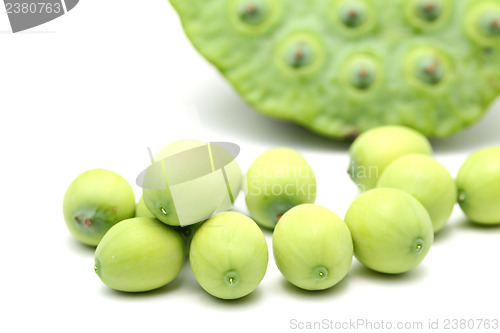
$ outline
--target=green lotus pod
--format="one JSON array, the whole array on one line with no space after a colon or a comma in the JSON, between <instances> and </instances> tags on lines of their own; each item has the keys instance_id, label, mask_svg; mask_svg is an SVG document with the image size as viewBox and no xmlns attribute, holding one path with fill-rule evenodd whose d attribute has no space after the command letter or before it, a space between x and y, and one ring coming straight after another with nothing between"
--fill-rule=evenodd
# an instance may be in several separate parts
<instances>
[{"instance_id":1,"label":"green lotus pod","mask_svg":"<svg viewBox=\"0 0 500 333\"><path fill-rule=\"evenodd\" d=\"M432 148L429 142L423 135L412 129L406 127L396 126L383 126L368 131L359 136L352 144L349 151L351 159L348 171L351 178L361 191L369 190L375 188L379 178L390 163L402 156L409 154L424 154L428 155L432 154Z\"/></svg>"},{"instance_id":2,"label":"green lotus pod","mask_svg":"<svg viewBox=\"0 0 500 333\"><path fill-rule=\"evenodd\" d=\"M170 227L153 218L138 217L126 220L121 222L110 229L99 244L94 255L95 261L95 271L104 284L113 289L128 292L142 292L159 288L171 282L180 272L184 263L184 246L181 236Z\"/></svg>"},{"instance_id":3,"label":"green lotus pod","mask_svg":"<svg viewBox=\"0 0 500 333\"><path fill-rule=\"evenodd\" d=\"M261 226L269 229L273 229L283 215L291 208L304 203L314 203L316 196L316 181L314 173L311 167L300 153L290 148L275 148L267 151L262 154L254 160L248 170L243 184L244 188L246 203L251 216Z\"/></svg>"},{"instance_id":4,"label":"green lotus pod","mask_svg":"<svg viewBox=\"0 0 500 333\"><path fill-rule=\"evenodd\" d=\"M216 0L170 0L179 15L186 34L198 51L216 67L248 104L263 114L287 121L296 122L322 135L337 138L350 138L372 128L385 125L401 125L413 128L429 137L446 137L456 133L479 120L500 92L500 3L496 0Z\"/></svg>"},{"instance_id":5,"label":"green lotus pod","mask_svg":"<svg viewBox=\"0 0 500 333\"><path fill-rule=\"evenodd\" d=\"M431 218L435 233L443 229L450 217L457 200L457 192L455 182L449 172L443 165L433 158L429 156L421 154L410 154L397 159L387 166L378 181L377 187L386 187L400 189L414 196L427 210Z\"/></svg>"},{"instance_id":6,"label":"green lotus pod","mask_svg":"<svg viewBox=\"0 0 500 333\"><path fill-rule=\"evenodd\" d=\"M195 233L190 247L190 261L194 276L204 290L216 297L223 299L235 299L243 297L253 292L258 286L266 273L268 262L268 250L265 238L261 230L253 220L242 214L229 211L215 216L204 222Z\"/></svg>"},{"instance_id":7,"label":"green lotus pod","mask_svg":"<svg viewBox=\"0 0 500 333\"><path fill-rule=\"evenodd\" d=\"M500 146L496 146L480 150L470 156L460 168L456 181L458 189L458 201L460 206L469 219L474 222L482 224L500 224Z\"/></svg>"},{"instance_id":8,"label":"green lotus pod","mask_svg":"<svg viewBox=\"0 0 500 333\"><path fill-rule=\"evenodd\" d=\"M338 216L326 208L312 204L302 204L291 209L280 219L273 233L273 251L276 263L280 271L289 282L300 288L308 290L321 290L329 288L340 282L347 274L351 266L353 255L353 247L351 235L347 226Z\"/></svg>"},{"instance_id":9,"label":"green lotus pod","mask_svg":"<svg viewBox=\"0 0 500 333\"><path fill-rule=\"evenodd\" d=\"M135 199L133 190L129 184L123 177L112 171L104 169L94 169L84 172L74 179L68 188L64 196L63 203L63 213L66 224L72 235L79 241L85 244L93 246L97 246L107 231L114 225L122 220L134 217L135 203Z\"/></svg>"},{"instance_id":10,"label":"green lotus pod","mask_svg":"<svg viewBox=\"0 0 500 333\"><path fill-rule=\"evenodd\" d=\"M401 190L389 188L377 188L364 193L354 200L346 213L345 222L349 228L353 239L354 249L354 254L359 261L367 267L378 272L393 274L408 272L420 264L426 256L434 239L433 226L429 214L421 203L411 195Z\"/></svg>"}]
</instances>

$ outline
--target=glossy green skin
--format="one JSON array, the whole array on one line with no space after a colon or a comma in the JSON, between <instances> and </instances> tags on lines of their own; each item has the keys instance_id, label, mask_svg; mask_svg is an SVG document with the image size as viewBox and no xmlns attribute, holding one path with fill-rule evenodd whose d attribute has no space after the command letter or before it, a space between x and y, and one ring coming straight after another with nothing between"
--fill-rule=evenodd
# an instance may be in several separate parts
<instances>
[{"instance_id":1,"label":"glossy green skin","mask_svg":"<svg viewBox=\"0 0 500 333\"><path fill-rule=\"evenodd\" d=\"M178 232L181 236L183 238L186 250L186 255L189 256L189 250L192 239L196 230L200 227L203 222L199 222L191 225L183 226L173 226L173 229ZM135 217L145 217L156 218L149 210L145 204L143 197L142 196L136 206L136 212Z\"/></svg>"},{"instance_id":2,"label":"glossy green skin","mask_svg":"<svg viewBox=\"0 0 500 333\"><path fill-rule=\"evenodd\" d=\"M458 201L463 211L471 221L482 224L500 224L500 146L483 149L471 155L460 168L456 181L458 189Z\"/></svg>"},{"instance_id":3,"label":"glossy green skin","mask_svg":"<svg viewBox=\"0 0 500 333\"><path fill-rule=\"evenodd\" d=\"M414 196L427 210L431 218L435 233L443 229L450 217L457 200L457 191L455 181L445 167L435 159L429 156L420 154L410 154L399 158L393 162L386 168L379 180L377 187L386 187L400 189Z\"/></svg>"},{"instance_id":4,"label":"glossy green skin","mask_svg":"<svg viewBox=\"0 0 500 333\"><path fill-rule=\"evenodd\" d=\"M353 245L350 232L346 224L335 214L326 208L312 204L304 204L295 207L288 211L280 220L273 233L273 250L275 261L280 271L289 282L300 288L308 290L321 290L329 288L341 281L347 274L351 266L353 255Z\"/></svg>"},{"instance_id":5,"label":"glossy green skin","mask_svg":"<svg viewBox=\"0 0 500 333\"><path fill-rule=\"evenodd\" d=\"M399 126L383 126L368 131L359 136L352 144L349 151L351 160L348 171L351 178L358 186L361 191L369 190L375 188L379 178L390 163L402 156L409 154L421 154L432 155L432 148L428 140L421 134L410 128Z\"/></svg>"},{"instance_id":6,"label":"glossy green skin","mask_svg":"<svg viewBox=\"0 0 500 333\"><path fill-rule=\"evenodd\" d=\"M265 238L261 230L254 221L242 214L229 211L215 216L203 223L196 232L192 241L190 251L190 262L195 277L203 289L213 296L223 299L235 299L243 297L254 291L258 286L266 273L268 261L268 250Z\"/></svg>"},{"instance_id":7,"label":"glossy green skin","mask_svg":"<svg viewBox=\"0 0 500 333\"><path fill-rule=\"evenodd\" d=\"M93 169L80 174L69 186L64 196L63 203L63 213L66 224L70 232L76 239L85 244L93 246L97 246L106 232L115 224L125 219L134 217L135 203L134 193L131 187L126 180L115 172L103 169Z\"/></svg>"},{"instance_id":8,"label":"glossy green skin","mask_svg":"<svg viewBox=\"0 0 500 333\"><path fill-rule=\"evenodd\" d=\"M176 226L185 226L197 223L206 220L223 207L230 208L231 204L228 195L228 189L221 170L216 171L204 176L179 184L173 186L169 186L168 181L168 174L166 183L163 176L159 181L165 182L165 189L157 189L143 188L143 194L144 202L151 213L161 221L169 225ZM154 160L161 161L167 157L186 150L205 145L205 143L200 141L187 139L185 140L180 140L168 145L155 155ZM241 189L242 177L242 173L235 159L225 167L230 189L235 201ZM175 172L181 174L193 166L193 163L189 162L181 166ZM148 172L144 178L152 177Z\"/></svg>"},{"instance_id":9,"label":"glossy green skin","mask_svg":"<svg viewBox=\"0 0 500 333\"><path fill-rule=\"evenodd\" d=\"M300 204L309 203L314 203L316 196L316 181L314 173L311 167L300 153L292 149L286 148L274 148L265 152L254 160L247 172L244 185L245 198L247 206L253 219L260 225L266 228L273 229L281 216L291 208Z\"/></svg>"},{"instance_id":10,"label":"glossy green skin","mask_svg":"<svg viewBox=\"0 0 500 333\"><path fill-rule=\"evenodd\" d=\"M358 260L368 268L382 273L395 274L407 272L419 265L428 253L434 238L433 227L429 214L419 201L409 194L401 190L386 188L381 188L368 191L360 195L351 205L346 213L345 222L350 229L354 245L354 254Z\"/></svg>"},{"instance_id":11,"label":"glossy green skin","mask_svg":"<svg viewBox=\"0 0 500 333\"><path fill-rule=\"evenodd\" d=\"M121 222L108 231L95 251L95 270L102 282L112 289L128 292L142 292L160 288L175 279L182 269L184 261L184 245L181 236L170 227L153 218L141 218L129 219Z\"/></svg>"},{"instance_id":12,"label":"glossy green skin","mask_svg":"<svg viewBox=\"0 0 500 333\"><path fill-rule=\"evenodd\" d=\"M145 203L144 200L143 196L141 196L140 200L137 202L135 210L135 217L146 217L155 218L155 216L150 212Z\"/></svg>"},{"instance_id":13,"label":"glossy green skin","mask_svg":"<svg viewBox=\"0 0 500 333\"><path fill-rule=\"evenodd\" d=\"M186 34L197 50L225 76L244 100L261 113L284 120L296 122L322 135L338 138L349 138L374 127L390 124L410 126L430 137L446 137L458 132L480 119L491 103L500 93L500 36L487 36L479 30L481 14L500 8L497 0L443 0L442 14L432 22L419 18L415 0L358 0L365 9L365 19L361 25L351 26L344 24L341 18L343 5L354 1L308 0L245 1L246 5L255 4L266 10L260 21L248 20L238 14L242 0L170 0L179 15ZM423 54L436 59L439 65L440 81L432 83L420 73L422 63L418 56ZM356 84L356 58L370 58L373 79L368 87ZM304 41L307 47L300 66L289 60L293 45Z\"/></svg>"}]
</instances>

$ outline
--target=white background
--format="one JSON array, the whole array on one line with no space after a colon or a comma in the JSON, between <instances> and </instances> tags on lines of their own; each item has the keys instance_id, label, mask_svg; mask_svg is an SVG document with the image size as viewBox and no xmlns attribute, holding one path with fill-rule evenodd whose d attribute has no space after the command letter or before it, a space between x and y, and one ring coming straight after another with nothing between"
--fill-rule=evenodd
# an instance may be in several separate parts
<instances>
[{"instance_id":1,"label":"white background","mask_svg":"<svg viewBox=\"0 0 500 333\"><path fill-rule=\"evenodd\" d=\"M244 299L228 302L213 298L199 287L188 265L174 282L159 290L142 294L119 293L105 287L93 271L93 249L77 243L66 229L62 214L62 197L71 180L84 170L101 167L117 171L133 184L138 198L141 190L134 184L136 175L148 164L147 146L156 151L172 141L186 137L236 142L241 146L240 165L244 172L253 159L269 147L288 146L301 151L315 170L318 182L318 204L328 207L342 217L358 192L346 174L348 144L321 138L297 126L269 119L251 110L210 64L197 54L182 31L176 13L165 0L134 1L130 0L82 0L74 10L59 19L23 33L12 34L2 7L0 18L0 139L2 156L1 209L1 299L0 332L75 331L168 332L187 331L282 332L290 330L290 320L315 321L326 319L340 322L359 319L375 321L422 321L426 329L429 318L443 320L457 318L500 319L498 299L500 295L500 228L477 227L467 222L457 206L449 225L439 235L423 264L408 274L391 277L366 270L355 259L347 278L332 289L322 292L305 292L291 286L281 276L271 255L267 274L256 292ZM455 175L468 154L480 148L500 144L500 106L498 102L481 122L453 138L433 142L437 158ZM244 201L240 195L235 208L245 211ZM195 126L194 106L198 111L201 128ZM271 249L271 233L265 233Z\"/></svg>"}]
</instances>

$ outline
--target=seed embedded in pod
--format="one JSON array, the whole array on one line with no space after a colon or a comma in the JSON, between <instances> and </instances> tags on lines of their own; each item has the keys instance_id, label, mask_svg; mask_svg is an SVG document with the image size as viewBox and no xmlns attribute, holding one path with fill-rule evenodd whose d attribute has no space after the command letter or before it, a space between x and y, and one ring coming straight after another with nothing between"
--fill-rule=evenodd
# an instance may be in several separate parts
<instances>
[{"instance_id":1,"label":"seed embedded in pod","mask_svg":"<svg viewBox=\"0 0 500 333\"><path fill-rule=\"evenodd\" d=\"M496 11L492 12L484 12L480 19L480 23L481 31L486 35L492 37L499 37L500 35L500 11Z\"/></svg>"},{"instance_id":2,"label":"seed embedded in pod","mask_svg":"<svg viewBox=\"0 0 500 333\"><path fill-rule=\"evenodd\" d=\"M366 6L362 2L358 1L350 1L345 3L340 7L339 14L340 19L343 24L348 27L357 27L363 24L366 20Z\"/></svg>"},{"instance_id":3,"label":"seed embedded in pod","mask_svg":"<svg viewBox=\"0 0 500 333\"><path fill-rule=\"evenodd\" d=\"M362 90L366 90L370 88L377 79L377 67L374 62L370 59L366 58L362 58L353 60L350 66L349 71L349 81L352 86L357 89Z\"/></svg>"},{"instance_id":4,"label":"seed embedded in pod","mask_svg":"<svg viewBox=\"0 0 500 333\"><path fill-rule=\"evenodd\" d=\"M419 0L416 6L416 13L419 18L424 21L433 22L437 20L441 15L443 11L443 4L441 0Z\"/></svg>"},{"instance_id":5,"label":"seed embedded in pod","mask_svg":"<svg viewBox=\"0 0 500 333\"><path fill-rule=\"evenodd\" d=\"M295 74L309 74L314 72L322 66L324 62L324 48L320 40L314 35L310 33L293 33L278 45L276 54L277 56L276 60L277 64L282 70Z\"/></svg>"},{"instance_id":6,"label":"seed embedded in pod","mask_svg":"<svg viewBox=\"0 0 500 333\"><path fill-rule=\"evenodd\" d=\"M431 90L434 92L439 92L447 86L446 84L452 80L453 76L453 64L452 62L453 58L441 50L433 46L426 46L417 48L410 52L407 56L404 63L404 71L406 79L415 86L422 89Z\"/></svg>"},{"instance_id":7,"label":"seed embedded in pod","mask_svg":"<svg viewBox=\"0 0 500 333\"><path fill-rule=\"evenodd\" d=\"M432 55L424 55L417 59L415 67L415 73L418 78L422 81L428 84L435 85L439 83L443 78L445 74L445 69L441 62L436 56Z\"/></svg>"},{"instance_id":8,"label":"seed embedded in pod","mask_svg":"<svg viewBox=\"0 0 500 333\"><path fill-rule=\"evenodd\" d=\"M306 41L302 40L298 40L291 45L290 45L288 49L285 54L285 61L290 67L297 68L305 67L313 63L314 59L314 51L312 47Z\"/></svg>"},{"instance_id":9,"label":"seed embedded in pod","mask_svg":"<svg viewBox=\"0 0 500 333\"><path fill-rule=\"evenodd\" d=\"M476 6L468 10L465 22L465 29L470 39L481 46L489 47L500 44L500 3L495 1L484 1L480 2L478 1Z\"/></svg>"},{"instance_id":10,"label":"seed embedded in pod","mask_svg":"<svg viewBox=\"0 0 500 333\"><path fill-rule=\"evenodd\" d=\"M281 8L282 8L281 0L228 0L229 6L230 19L235 28L244 33L254 35L259 35L268 32L280 18L282 12Z\"/></svg>"},{"instance_id":11,"label":"seed embedded in pod","mask_svg":"<svg viewBox=\"0 0 500 333\"><path fill-rule=\"evenodd\" d=\"M269 9L265 2L266 1L260 1L252 0L250 1L244 1L240 3L237 9L237 13L240 20L245 23L251 25L257 25L262 23L268 17Z\"/></svg>"}]
</instances>

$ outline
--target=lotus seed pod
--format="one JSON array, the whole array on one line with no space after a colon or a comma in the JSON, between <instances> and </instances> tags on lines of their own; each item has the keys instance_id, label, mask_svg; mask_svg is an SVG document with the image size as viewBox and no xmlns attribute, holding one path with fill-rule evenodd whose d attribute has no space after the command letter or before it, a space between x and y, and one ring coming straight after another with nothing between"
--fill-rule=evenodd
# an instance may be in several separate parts
<instances>
[{"instance_id":1,"label":"lotus seed pod","mask_svg":"<svg viewBox=\"0 0 500 333\"><path fill-rule=\"evenodd\" d=\"M388 165L399 157L409 154L421 154L432 155L432 148L428 140L421 134L409 128L398 126L383 126L364 133L355 140L349 150L351 159L348 171L351 178L361 191L369 190L375 188L378 180Z\"/></svg>"},{"instance_id":2,"label":"lotus seed pod","mask_svg":"<svg viewBox=\"0 0 500 333\"><path fill-rule=\"evenodd\" d=\"M451 175L443 165L433 158L429 156L421 154L410 154L397 159L387 166L379 179L377 187L385 187L399 189L404 191L412 195L425 207L431 218L435 233L441 230L446 224L450 217L456 203L457 193L455 182Z\"/></svg>"},{"instance_id":3,"label":"lotus seed pod","mask_svg":"<svg viewBox=\"0 0 500 333\"><path fill-rule=\"evenodd\" d=\"M386 125L399 125L413 128L428 137L447 137L459 132L479 120L500 93L500 3L496 0L333 0L325 1L263 0L170 0L179 15L186 34L198 51L222 73L246 102L262 114L289 122L296 122L324 136L349 139L373 128ZM358 56L369 56L369 62L359 61Z\"/></svg>"},{"instance_id":4,"label":"lotus seed pod","mask_svg":"<svg viewBox=\"0 0 500 333\"><path fill-rule=\"evenodd\" d=\"M311 167L302 155L296 151L288 148L275 148L265 152L254 160L247 172L244 185L245 198L247 206L253 219L260 225L266 228L273 229L281 217L291 208L304 203L314 203L316 196L316 182L314 173Z\"/></svg>"},{"instance_id":5,"label":"lotus seed pod","mask_svg":"<svg viewBox=\"0 0 500 333\"><path fill-rule=\"evenodd\" d=\"M121 222L110 229L96 249L95 256L95 271L104 284L113 289L128 292L142 292L160 288L175 279L182 269L184 261L184 246L181 236L170 227L153 218L141 218L129 219Z\"/></svg>"},{"instance_id":6,"label":"lotus seed pod","mask_svg":"<svg viewBox=\"0 0 500 333\"><path fill-rule=\"evenodd\" d=\"M382 273L395 274L407 272L413 269L421 263L426 256L434 239L433 226L429 214L419 201L409 194L401 190L388 188L378 188L363 193L353 202L346 213L345 222L349 228L353 239L354 249L354 254L359 261L368 268Z\"/></svg>"},{"instance_id":7,"label":"lotus seed pod","mask_svg":"<svg viewBox=\"0 0 500 333\"><path fill-rule=\"evenodd\" d=\"M326 208L311 204L303 204L290 209L280 220L273 233L273 252L276 263L280 271L289 282L300 288L308 290L322 290L332 287L342 280L347 274L351 265L353 256L353 248L351 235L345 223L335 214Z\"/></svg>"},{"instance_id":8,"label":"lotus seed pod","mask_svg":"<svg viewBox=\"0 0 500 333\"><path fill-rule=\"evenodd\" d=\"M134 192L129 184L123 177L112 171L101 169L93 169L80 174L69 186L64 196L63 203L63 213L66 224L72 235L79 241L85 244L93 246L97 246L106 232L115 224L125 219L134 217L135 203Z\"/></svg>"},{"instance_id":9,"label":"lotus seed pod","mask_svg":"<svg viewBox=\"0 0 500 333\"><path fill-rule=\"evenodd\" d=\"M204 222L194 235L190 250L190 262L195 277L203 289L213 296L223 299L235 299L243 297L254 291L258 286L266 273L268 261L268 250L265 238L261 230L254 221L242 214L228 211L215 216Z\"/></svg>"},{"instance_id":10,"label":"lotus seed pod","mask_svg":"<svg viewBox=\"0 0 500 333\"><path fill-rule=\"evenodd\" d=\"M230 209L241 188L242 176L241 171L233 155L222 146L214 143L208 144L194 140L180 140L167 146L155 155L153 163L147 168L144 174L143 194L144 202L151 213L162 222L174 226L194 224L206 220L216 213Z\"/></svg>"},{"instance_id":11,"label":"lotus seed pod","mask_svg":"<svg viewBox=\"0 0 500 333\"><path fill-rule=\"evenodd\" d=\"M456 181L458 189L458 201L463 211L471 221L482 224L500 224L500 146L496 146L480 150L470 156L460 168Z\"/></svg>"}]
</instances>

